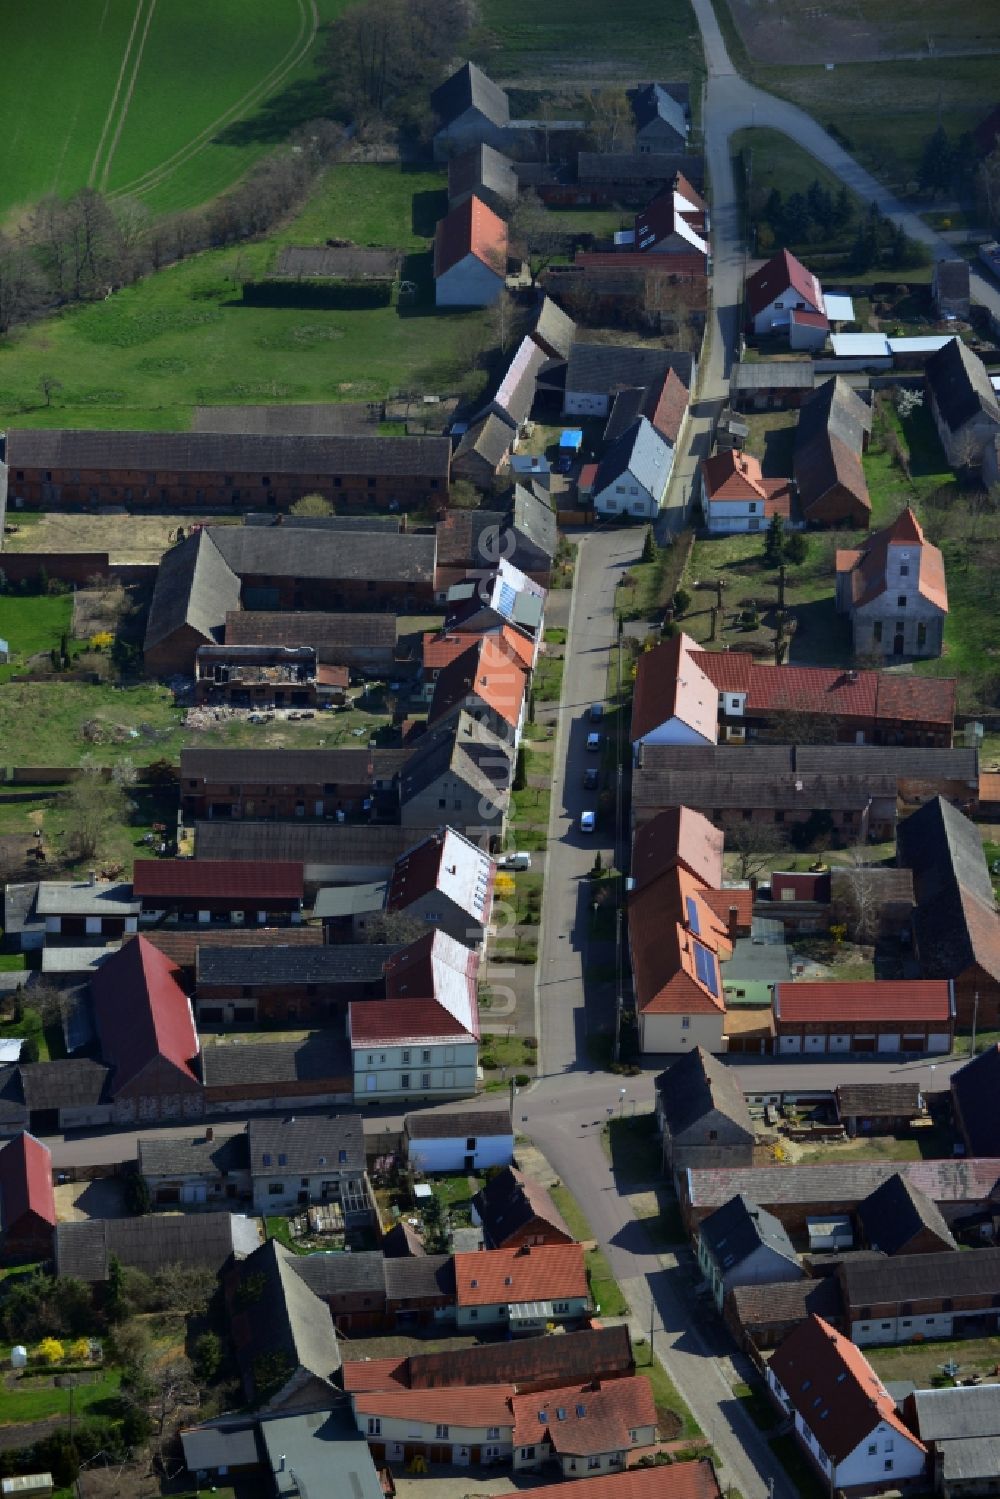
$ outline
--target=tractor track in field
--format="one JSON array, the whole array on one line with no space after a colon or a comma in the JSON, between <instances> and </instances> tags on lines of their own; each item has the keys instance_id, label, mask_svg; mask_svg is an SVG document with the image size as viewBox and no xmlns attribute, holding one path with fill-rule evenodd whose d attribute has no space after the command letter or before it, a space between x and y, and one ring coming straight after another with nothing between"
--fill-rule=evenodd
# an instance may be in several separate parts
<instances>
[{"instance_id":1,"label":"tractor track in field","mask_svg":"<svg viewBox=\"0 0 1000 1499\"><path fill-rule=\"evenodd\" d=\"M261 80L215 120L201 130L192 139L157 166L107 195L113 200L130 195L140 195L162 185L179 167L183 166L207 146L218 131L242 116L280 85L302 62L315 42L320 23L316 0L297 0L300 18L299 30L293 43L283 59Z\"/></svg>"},{"instance_id":2,"label":"tractor track in field","mask_svg":"<svg viewBox=\"0 0 1000 1499\"><path fill-rule=\"evenodd\" d=\"M133 46L143 11L144 0L137 0L135 13L123 55L110 105L105 118L88 176L88 186L93 187L97 179L106 140L112 127L126 72L128 68Z\"/></svg>"},{"instance_id":3,"label":"tractor track in field","mask_svg":"<svg viewBox=\"0 0 1000 1499\"><path fill-rule=\"evenodd\" d=\"M145 22L139 42L127 90L119 116L117 125L106 156L100 179L100 189L105 191L114 155L118 145L131 103L136 83L141 66L144 49L158 0L150 0Z\"/></svg>"}]
</instances>

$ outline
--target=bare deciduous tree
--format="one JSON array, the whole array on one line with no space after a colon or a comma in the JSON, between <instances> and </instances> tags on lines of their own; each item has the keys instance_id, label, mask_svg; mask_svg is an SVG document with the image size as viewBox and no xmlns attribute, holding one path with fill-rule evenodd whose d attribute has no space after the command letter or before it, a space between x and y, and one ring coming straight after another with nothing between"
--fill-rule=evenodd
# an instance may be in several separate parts
<instances>
[{"instance_id":1,"label":"bare deciduous tree","mask_svg":"<svg viewBox=\"0 0 1000 1499\"><path fill-rule=\"evenodd\" d=\"M758 877L768 869L771 857L784 847L784 839L775 826L748 820L726 830L725 838L726 851L737 856L737 877L744 880Z\"/></svg>"},{"instance_id":2,"label":"bare deciduous tree","mask_svg":"<svg viewBox=\"0 0 1000 1499\"><path fill-rule=\"evenodd\" d=\"M607 88L590 93L589 101L589 131L595 150L602 152L630 152L634 143L634 119L630 101L624 89Z\"/></svg>"},{"instance_id":3,"label":"bare deciduous tree","mask_svg":"<svg viewBox=\"0 0 1000 1499\"><path fill-rule=\"evenodd\" d=\"M850 849L844 870L846 890L844 914L852 941L857 943L870 942L876 934L878 919L878 907L876 885L872 867L868 861L866 848L862 846Z\"/></svg>"},{"instance_id":4,"label":"bare deciduous tree","mask_svg":"<svg viewBox=\"0 0 1000 1499\"><path fill-rule=\"evenodd\" d=\"M113 780L105 780L101 767L91 762L82 762L78 777L64 794L62 799L65 818L66 837L71 855L78 860L93 859L100 847L107 826L126 821L128 802L125 790Z\"/></svg>"}]
</instances>

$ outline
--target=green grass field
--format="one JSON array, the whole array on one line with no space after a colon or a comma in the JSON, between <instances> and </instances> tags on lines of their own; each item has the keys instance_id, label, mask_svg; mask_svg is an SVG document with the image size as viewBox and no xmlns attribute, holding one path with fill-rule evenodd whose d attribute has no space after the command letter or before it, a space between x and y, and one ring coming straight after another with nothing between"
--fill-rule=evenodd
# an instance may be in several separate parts
<instances>
[{"instance_id":1,"label":"green grass field","mask_svg":"<svg viewBox=\"0 0 1000 1499\"><path fill-rule=\"evenodd\" d=\"M86 185L139 199L154 213L190 208L224 190L293 125L322 112L322 92L315 75L316 25L337 16L346 0L188 0L105 0L101 5L52 0L42 7L30 0L8 0L3 9L5 86L0 102L0 136L5 142L4 171L0 180L0 216L13 218L47 192L68 193Z\"/></svg>"},{"instance_id":2,"label":"green grass field","mask_svg":"<svg viewBox=\"0 0 1000 1499\"><path fill-rule=\"evenodd\" d=\"M396 390L448 391L485 378L476 361L486 336L486 315L479 312L434 312L430 287L430 241L444 202L444 174L406 171L395 166L333 166L301 214L272 238L234 250L209 252L155 274L103 301L17 331L0 345L0 426L105 427L156 429L188 428L194 404L376 399ZM266 273L280 244L320 242L332 235L411 251L403 270L422 287L415 304L360 310L245 307L240 300L239 279ZM56 373L63 386L50 408L42 405L37 381L46 372Z\"/></svg>"},{"instance_id":3,"label":"green grass field","mask_svg":"<svg viewBox=\"0 0 1000 1499\"><path fill-rule=\"evenodd\" d=\"M70 1413L70 1388L56 1388L47 1383L53 1376L32 1376L24 1377L14 1388L0 1388L0 1425L38 1420ZM117 1399L121 1376L118 1371L102 1370L94 1383L81 1384L72 1391L74 1411L78 1417L86 1413L103 1414L102 1406Z\"/></svg>"},{"instance_id":4,"label":"green grass field","mask_svg":"<svg viewBox=\"0 0 1000 1499\"><path fill-rule=\"evenodd\" d=\"M611 17L599 0L551 0L542 6L531 0L482 0L478 12L480 31L477 58L490 74L500 78L545 75L544 86L549 93L557 90L562 77L570 89L575 75L592 77L617 76L638 66L644 78L693 79L692 104L697 107L698 84L704 66L699 34L688 0L622 0Z\"/></svg>"},{"instance_id":5,"label":"green grass field","mask_svg":"<svg viewBox=\"0 0 1000 1499\"><path fill-rule=\"evenodd\" d=\"M8 665L0 666L0 682L4 681L31 655L58 648L62 635L70 630L72 618L72 599L69 595L57 596L40 595L36 596L0 595L0 637L8 642L11 659Z\"/></svg>"}]
</instances>

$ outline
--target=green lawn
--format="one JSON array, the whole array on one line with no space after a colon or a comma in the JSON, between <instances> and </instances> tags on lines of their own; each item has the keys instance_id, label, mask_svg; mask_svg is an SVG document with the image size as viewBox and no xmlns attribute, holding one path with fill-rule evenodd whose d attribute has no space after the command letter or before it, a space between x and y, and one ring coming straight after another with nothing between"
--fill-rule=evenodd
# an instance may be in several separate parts
<instances>
[{"instance_id":1,"label":"green lawn","mask_svg":"<svg viewBox=\"0 0 1000 1499\"><path fill-rule=\"evenodd\" d=\"M602 1250L596 1244L586 1252L585 1258L592 1299L604 1317L615 1317L627 1315L629 1308ZM585 1214L568 1188L560 1182L550 1189L553 1200L578 1242L592 1242L594 1236Z\"/></svg>"},{"instance_id":2,"label":"green lawn","mask_svg":"<svg viewBox=\"0 0 1000 1499\"><path fill-rule=\"evenodd\" d=\"M65 1057L65 1048L61 1029L58 1023L45 1027L38 1011L25 1005L20 1020L11 1019L0 1021L0 1039L34 1039L38 1049L38 1060L45 1061Z\"/></svg>"},{"instance_id":3,"label":"green lawn","mask_svg":"<svg viewBox=\"0 0 1000 1499\"><path fill-rule=\"evenodd\" d=\"M25 969L25 957L23 953L17 953L13 954L0 954L0 972L10 972L21 971Z\"/></svg>"},{"instance_id":4,"label":"green lawn","mask_svg":"<svg viewBox=\"0 0 1000 1499\"><path fill-rule=\"evenodd\" d=\"M12 1389L0 1384L0 1425L40 1420L57 1416L69 1416L71 1391L67 1388L55 1388L47 1383L50 1376L27 1375ZM87 1414L99 1415L108 1413L112 1402L116 1402L121 1379L120 1371L110 1369L100 1371L100 1377L93 1383L81 1384L73 1390L73 1407L77 1417Z\"/></svg>"},{"instance_id":5,"label":"green lawn","mask_svg":"<svg viewBox=\"0 0 1000 1499\"><path fill-rule=\"evenodd\" d=\"M68 193L88 184L137 199L156 213L191 207L225 189L296 123L322 112L322 92L315 75L312 9L302 0L178 0L108 0L100 6L53 0L41 7L32 0L8 0L4 8L5 89L0 104L0 132L7 146L0 192L0 217L23 207L48 192ZM344 0L318 0L318 20L330 20L343 8Z\"/></svg>"},{"instance_id":6,"label":"green lawn","mask_svg":"<svg viewBox=\"0 0 1000 1499\"><path fill-rule=\"evenodd\" d=\"M651 1386L660 1424L665 1429L680 1424L680 1429L676 1431L676 1438L690 1438L702 1436L701 1429L680 1393L667 1374L659 1360L646 1345L636 1344L637 1371L648 1379Z\"/></svg>"},{"instance_id":7,"label":"green lawn","mask_svg":"<svg viewBox=\"0 0 1000 1499\"><path fill-rule=\"evenodd\" d=\"M805 195L815 180L836 199L841 187L839 178L788 137L775 130L756 128L736 132L731 139L732 156L742 155L743 171L736 171L736 185L744 200L749 199L752 218L759 220L759 212L772 190L777 189L785 200L797 193ZM810 252L850 250L856 228L852 225L827 240L807 242L791 239L787 246L807 259ZM757 245L761 256L773 253L771 241ZM851 199L856 211L861 205L852 193Z\"/></svg>"},{"instance_id":8,"label":"green lawn","mask_svg":"<svg viewBox=\"0 0 1000 1499\"><path fill-rule=\"evenodd\" d=\"M488 1075L488 1079L503 1087L509 1087L509 1078L511 1074L523 1073L534 1074L537 1061L537 1047L527 1045L524 1036L484 1032L482 1040L481 1063ZM501 1079L498 1072L501 1067L506 1068L508 1075L506 1079ZM486 1061L495 1062L495 1067L486 1068Z\"/></svg>"},{"instance_id":9,"label":"green lawn","mask_svg":"<svg viewBox=\"0 0 1000 1499\"><path fill-rule=\"evenodd\" d=\"M155 274L103 301L17 331L0 345L0 426L187 428L195 404L379 399L402 388L441 392L479 389L485 378L478 356L489 340L486 313L433 310L430 244L445 182L444 173L410 173L397 166L334 166L300 216L268 239L232 250L209 252ZM365 242L375 237L409 252L403 274L419 286L417 298L402 305L359 310L250 307L241 304L239 282L268 272L278 245L299 239L314 241L333 235ZM63 383L51 407L42 405L37 381L48 372Z\"/></svg>"},{"instance_id":10,"label":"green lawn","mask_svg":"<svg viewBox=\"0 0 1000 1499\"><path fill-rule=\"evenodd\" d=\"M696 106L704 64L700 38L688 0L672 0L668 6L660 0L625 0L615 8L612 22L600 0L551 0L543 7L530 0L483 0L478 9L477 59L493 77L517 76L532 80L544 75L544 82L535 86L557 93L562 76L571 90L574 75L617 75L637 69L643 78L693 79L692 104Z\"/></svg>"},{"instance_id":11,"label":"green lawn","mask_svg":"<svg viewBox=\"0 0 1000 1499\"><path fill-rule=\"evenodd\" d=\"M960 1365L960 1377L967 1377L973 1373L990 1373L1000 1361L1000 1336L949 1341L930 1341L883 1348L865 1348L866 1355L882 1379L886 1381L912 1381L921 1389L948 1382L941 1369L943 1364L953 1361Z\"/></svg>"},{"instance_id":12,"label":"green lawn","mask_svg":"<svg viewBox=\"0 0 1000 1499\"><path fill-rule=\"evenodd\" d=\"M10 665L0 666L0 681L4 681L22 666L29 656L58 648L63 634L70 631L72 619L72 597L68 595L58 596L38 595L0 594L0 637L8 642L11 655ZM0 557L0 572L2 572L2 557ZM7 757L0 755L5 762Z\"/></svg>"}]
</instances>

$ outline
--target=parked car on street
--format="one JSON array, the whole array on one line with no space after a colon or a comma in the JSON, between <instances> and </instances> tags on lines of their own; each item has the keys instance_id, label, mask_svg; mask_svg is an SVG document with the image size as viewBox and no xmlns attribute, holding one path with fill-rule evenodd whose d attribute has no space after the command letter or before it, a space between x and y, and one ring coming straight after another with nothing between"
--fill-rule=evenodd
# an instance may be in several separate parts
<instances>
[{"instance_id":1,"label":"parked car on street","mask_svg":"<svg viewBox=\"0 0 1000 1499\"><path fill-rule=\"evenodd\" d=\"M596 813L592 810L587 810L582 813L580 819L580 828L583 833L594 833L596 826Z\"/></svg>"},{"instance_id":2,"label":"parked car on street","mask_svg":"<svg viewBox=\"0 0 1000 1499\"><path fill-rule=\"evenodd\" d=\"M601 735L596 732L592 732L587 735L586 746L587 750L593 752L599 750L601 745Z\"/></svg>"}]
</instances>

